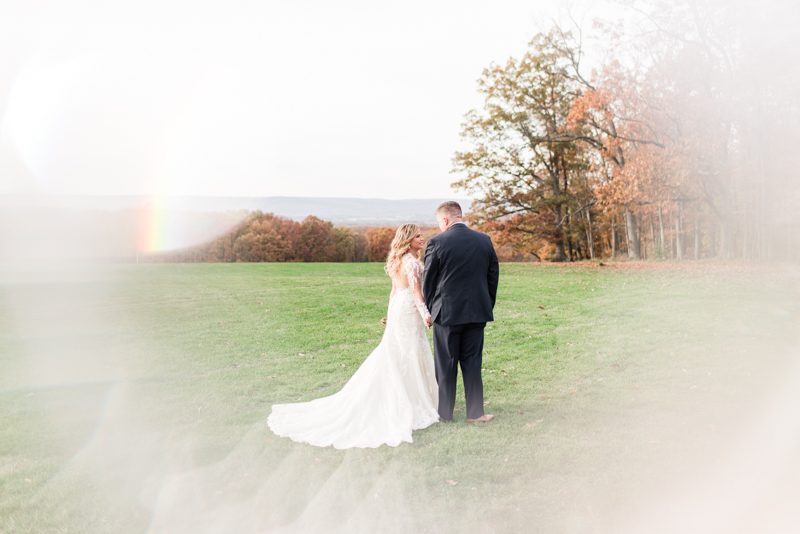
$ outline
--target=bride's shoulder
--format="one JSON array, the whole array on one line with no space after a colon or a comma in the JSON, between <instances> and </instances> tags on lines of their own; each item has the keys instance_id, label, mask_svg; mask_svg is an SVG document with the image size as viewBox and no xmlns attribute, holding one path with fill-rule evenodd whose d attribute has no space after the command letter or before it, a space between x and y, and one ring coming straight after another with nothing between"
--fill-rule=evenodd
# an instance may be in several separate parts
<instances>
[{"instance_id":1,"label":"bride's shoulder","mask_svg":"<svg viewBox=\"0 0 800 534\"><path fill-rule=\"evenodd\" d=\"M421 263L419 259L409 252L403 256L402 260L404 264L409 265L421 265Z\"/></svg>"}]
</instances>

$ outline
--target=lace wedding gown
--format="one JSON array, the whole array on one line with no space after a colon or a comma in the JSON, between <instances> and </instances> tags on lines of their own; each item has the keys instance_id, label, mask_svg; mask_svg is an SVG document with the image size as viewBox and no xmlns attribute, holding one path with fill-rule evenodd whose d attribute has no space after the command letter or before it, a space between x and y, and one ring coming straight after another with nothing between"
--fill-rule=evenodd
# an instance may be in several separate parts
<instances>
[{"instance_id":1,"label":"lace wedding gown","mask_svg":"<svg viewBox=\"0 0 800 534\"><path fill-rule=\"evenodd\" d=\"M384 444L397 447L401 442L412 442L412 430L425 428L438 421L438 392L431 349L425 333L425 321L430 315L421 297L421 263L409 253L402 258L402 272L393 278L393 285L389 303L386 328L381 341L341 390L333 395L301 403L274 405L267 421L269 427L276 435L320 447L332 446L338 449L357 448L374 448ZM408 279L408 287L402 287L402 273Z\"/></svg>"}]
</instances>

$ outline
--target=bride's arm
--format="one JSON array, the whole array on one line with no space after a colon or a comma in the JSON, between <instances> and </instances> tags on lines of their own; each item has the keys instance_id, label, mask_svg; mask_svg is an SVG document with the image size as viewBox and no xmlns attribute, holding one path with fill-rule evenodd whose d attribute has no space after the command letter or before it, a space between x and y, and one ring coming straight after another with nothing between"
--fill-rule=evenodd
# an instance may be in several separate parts
<instances>
[{"instance_id":1,"label":"bride's arm","mask_svg":"<svg viewBox=\"0 0 800 534\"><path fill-rule=\"evenodd\" d=\"M407 277L409 287L411 288L416 306L426 326L431 327L431 316L425 304L422 292L422 289L419 276L419 264L414 260L408 259L410 260L404 261L404 271Z\"/></svg>"}]
</instances>

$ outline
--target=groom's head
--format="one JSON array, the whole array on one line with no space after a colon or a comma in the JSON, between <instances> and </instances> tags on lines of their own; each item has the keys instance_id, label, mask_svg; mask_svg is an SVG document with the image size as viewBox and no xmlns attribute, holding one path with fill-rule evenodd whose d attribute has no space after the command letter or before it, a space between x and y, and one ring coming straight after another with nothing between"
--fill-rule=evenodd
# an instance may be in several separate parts
<instances>
[{"instance_id":1,"label":"groom's head","mask_svg":"<svg viewBox=\"0 0 800 534\"><path fill-rule=\"evenodd\" d=\"M439 227L442 232L446 231L454 222L462 222L462 211L460 205L456 202L452 201L448 201L443 203L437 208L435 213Z\"/></svg>"}]
</instances>

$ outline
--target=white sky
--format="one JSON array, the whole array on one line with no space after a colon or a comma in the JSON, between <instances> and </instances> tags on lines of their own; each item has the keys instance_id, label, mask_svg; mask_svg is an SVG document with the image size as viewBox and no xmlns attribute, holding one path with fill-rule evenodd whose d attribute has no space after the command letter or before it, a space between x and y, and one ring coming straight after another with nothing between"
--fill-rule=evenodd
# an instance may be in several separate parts
<instances>
[{"instance_id":1,"label":"white sky","mask_svg":"<svg viewBox=\"0 0 800 534\"><path fill-rule=\"evenodd\" d=\"M0 16L0 193L145 194L230 196L314 196L400 198L465 197L452 191L451 157L459 145L460 125L465 112L482 104L475 83L484 67L522 55L536 30L564 9L556 0L428 1L169 2L60 0L53 2L2 0ZM588 2L573 3L573 12L586 15Z\"/></svg>"}]
</instances>

